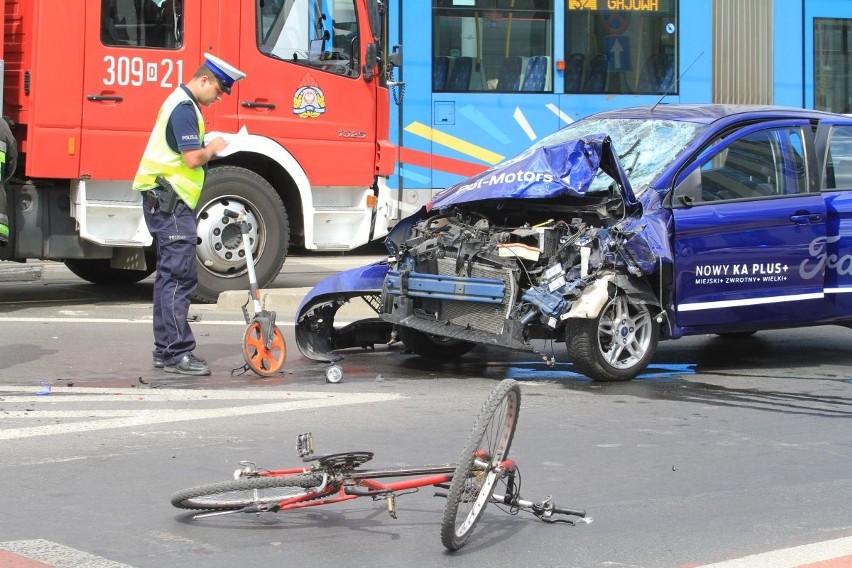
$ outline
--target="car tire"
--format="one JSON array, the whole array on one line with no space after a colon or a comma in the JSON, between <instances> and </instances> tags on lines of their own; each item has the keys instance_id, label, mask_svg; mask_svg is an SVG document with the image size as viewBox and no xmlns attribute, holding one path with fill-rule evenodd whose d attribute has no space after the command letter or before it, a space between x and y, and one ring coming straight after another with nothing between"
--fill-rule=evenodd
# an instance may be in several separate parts
<instances>
[{"instance_id":1,"label":"car tire","mask_svg":"<svg viewBox=\"0 0 852 568\"><path fill-rule=\"evenodd\" d=\"M597 317L592 319L571 318L566 325L566 344L569 356L576 370L596 381L605 382L629 381L645 369L655 354L659 337L659 324L648 306L634 301L628 295L620 294L608 301ZM620 340L621 348L616 350L616 339Z\"/></svg>"},{"instance_id":2,"label":"car tire","mask_svg":"<svg viewBox=\"0 0 852 568\"><path fill-rule=\"evenodd\" d=\"M406 327L399 327L396 334L406 347L419 356L430 359L445 360L456 360L474 348L475 344L467 341L429 334Z\"/></svg>"}]
</instances>

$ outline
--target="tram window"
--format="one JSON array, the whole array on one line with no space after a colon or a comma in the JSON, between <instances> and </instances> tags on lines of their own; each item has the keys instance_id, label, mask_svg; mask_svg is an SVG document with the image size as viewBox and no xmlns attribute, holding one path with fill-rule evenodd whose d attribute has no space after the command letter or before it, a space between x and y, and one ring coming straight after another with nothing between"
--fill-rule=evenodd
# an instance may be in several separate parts
<instances>
[{"instance_id":1,"label":"tram window","mask_svg":"<svg viewBox=\"0 0 852 568\"><path fill-rule=\"evenodd\" d=\"M677 94L677 0L611 0L594 4L568 0L565 27L565 92L572 93L655 94ZM598 9L589 9L590 4Z\"/></svg>"},{"instance_id":2,"label":"tram window","mask_svg":"<svg viewBox=\"0 0 852 568\"><path fill-rule=\"evenodd\" d=\"M814 109L839 113L852 113L852 20L835 18L814 18Z\"/></svg>"},{"instance_id":3,"label":"tram window","mask_svg":"<svg viewBox=\"0 0 852 568\"><path fill-rule=\"evenodd\" d=\"M107 46L145 47L154 48L176 49L182 47L182 35L183 25L181 16L183 11L183 0L167 0L163 1L145 0L141 2L132 0L104 0L101 5L101 42Z\"/></svg>"},{"instance_id":4,"label":"tram window","mask_svg":"<svg viewBox=\"0 0 852 568\"><path fill-rule=\"evenodd\" d=\"M434 92L552 92L553 63L550 56L553 50L553 0L433 0L433 29L432 87Z\"/></svg>"}]
</instances>

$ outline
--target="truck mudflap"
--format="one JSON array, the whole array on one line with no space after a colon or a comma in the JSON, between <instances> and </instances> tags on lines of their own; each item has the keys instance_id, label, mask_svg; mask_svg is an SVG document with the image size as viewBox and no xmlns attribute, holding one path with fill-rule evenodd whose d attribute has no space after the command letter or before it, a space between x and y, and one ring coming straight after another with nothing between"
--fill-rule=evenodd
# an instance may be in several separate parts
<instances>
[{"instance_id":1,"label":"truck mudflap","mask_svg":"<svg viewBox=\"0 0 852 568\"><path fill-rule=\"evenodd\" d=\"M336 350L357 347L369 349L378 344L386 344L391 342L392 324L379 319L382 288L388 269L387 261L380 262L332 275L318 283L303 299L297 311L295 326L295 336L298 349L304 357L320 362L335 362L344 358ZM340 328L335 327L335 317L339 309L358 297L375 311L377 318L369 317L352 322Z\"/></svg>"}]
</instances>

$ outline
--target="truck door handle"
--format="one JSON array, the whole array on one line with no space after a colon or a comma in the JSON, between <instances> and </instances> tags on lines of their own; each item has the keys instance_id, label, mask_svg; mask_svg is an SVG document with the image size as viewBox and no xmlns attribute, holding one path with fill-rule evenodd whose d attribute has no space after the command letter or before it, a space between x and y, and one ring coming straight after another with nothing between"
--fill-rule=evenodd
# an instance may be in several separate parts
<instances>
[{"instance_id":1,"label":"truck door handle","mask_svg":"<svg viewBox=\"0 0 852 568\"><path fill-rule=\"evenodd\" d=\"M269 109L271 110L276 108L276 105L273 103L265 103L249 101L242 101L241 106L245 108L258 108Z\"/></svg>"},{"instance_id":2,"label":"truck door handle","mask_svg":"<svg viewBox=\"0 0 852 568\"><path fill-rule=\"evenodd\" d=\"M101 102L99 101L108 101L121 102L123 101L123 97L116 95L95 95L90 94L86 96L89 101Z\"/></svg>"},{"instance_id":3,"label":"truck door handle","mask_svg":"<svg viewBox=\"0 0 852 568\"><path fill-rule=\"evenodd\" d=\"M790 217L790 220L799 225L803 225L820 222L822 219L822 214L816 214L802 213L800 214L795 214Z\"/></svg>"}]
</instances>

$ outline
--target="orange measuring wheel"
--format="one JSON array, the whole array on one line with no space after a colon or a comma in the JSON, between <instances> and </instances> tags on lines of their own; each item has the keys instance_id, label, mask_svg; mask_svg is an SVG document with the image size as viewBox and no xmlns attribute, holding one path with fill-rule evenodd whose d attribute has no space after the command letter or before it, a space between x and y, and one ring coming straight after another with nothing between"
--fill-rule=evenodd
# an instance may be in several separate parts
<instances>
[{"instance_id":1,"label":"orange measuring wheel","mask_svg":"<svg viewBox=\"0 0 852 568\"><path fill-rule=\"evenodd\" d=\"M278 372L282 368L286 358L286 347L283 335L276 326L271 327L273 335L268 350L265 344L260 323L255 320L248 325L244 336L243 355L248 366L256 373L262 376L269 376Z\"/></svg>"}]
</instances>

